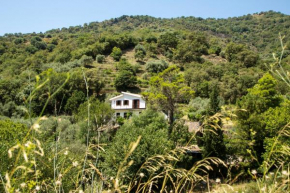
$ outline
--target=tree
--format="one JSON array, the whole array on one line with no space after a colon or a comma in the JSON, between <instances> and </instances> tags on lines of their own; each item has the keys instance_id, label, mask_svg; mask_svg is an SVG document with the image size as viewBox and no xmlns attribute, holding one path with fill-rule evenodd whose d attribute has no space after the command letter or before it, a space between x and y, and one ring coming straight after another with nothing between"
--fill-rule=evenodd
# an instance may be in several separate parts
<instances>
[{"instance_id":1,"label":"tree","mask_svg":"<svg viewBox=\"0 0 290 193\"><path fill-rule=\"evenodd\" d=\"M116 175L117 170L124 158L128 152L130 143L136 141L139 136L141 136L140 142L135 150L129 158L132 163L126 171L122 171L122 175L129 177L121 179L124 181L135 175L138 170L145 160L150 157L158 154L162 154L168 152L173 146L172 142L168 138L168 125L165 120L163 115L153 110L147 110L138 115L134 115L130 120L126 121L124 125L118 130L112 142L109 146L104 154L104 162L101 164L103 165L107 175L113 176Z\"/></svg>"},{"instance_id":2,"label":"tree","mask_svg":"<svg viewBox=\"0 0 290 193\"><path fill-rule=\"evenodd\" d=\"M86 99L85 94L81 91L74 91L72 95L67 101L65 107L65 111L69 113L71 113L71 114L76 112L80 104L82 104L85 100Z\"/></svg>"},{"instance_id":3,"label":"tree","mask_svg":"<svg viewBox=\"0 0 290 193\"><path fill-rule=\"evenodd\" d=\"M111 119L113 115L113 111L108 103L101 102L98 100L92 97L89 100L90 106L89 104L89 118L88 116L88 101L80 105L75 115L77 121L87 121L88 119L88 117L90 121L90 125L95 127L107 124Z\"/></svg>"},{"instance_id":4,"label":"tree","mask_svg":"<svg viewBox=\"0 0 290 193\"><path fill-rule=\"evenodd\" d=\"M221 159L225 159L226 153L226 147L224 141L222 126L222 122L220 118L218 117L209 117L211 118L207 118L206 123L204 127L204 131L203 135L201 139L201 144L203 148L203 153L204 157L217 157Z\"/></svg>"},{"instance_id":5,"label":"tree","mask_svg":"<svg viewBox=\"0 0 290 193\"><path fill-rule=\"evenodd\" d=\"M116 78L114 83L115 87L119 90L120 89L125 89L134 87L137 83L137 79L135 75L131 72L126 70L121 70L123 71L119 72Z\"/></svg>"},{"instance_id":6,"label":"tree","mask_svg":"<svg viewBox=\"0 0 290 193\"><path fill-rule=\"evenodd\" d=\"M220 107L219 102L220 104L219 95L219 89L217 84L215 84L214 83L213 88L210 94L210 99L208 112L211 116L212 115L216 113L220 110Z\"/></svg>"},{"instance_id":7,"label":"tree","mask_svg":"<svg viewBox=\"0 0 290 193\"><path fill-rule=\"evenodd\" d=\"M110 55L112 57L114 57L112 58L116 61L119 61L122 55L122 52L120 48L116 47L114 47Z\"/></svg>"},{"instance_id":8,"label":"tree","mask_svg":"<svg viewBox=\"0 0 290 193\"><path fill-rule=\"evenodd\" d=\"M185 63L189 63L195 61L200 62L202 61L201 56L203 54L207 54L208 52L208 44L206 39L204 35L198 34L190 34L186 40L178 44L178 45L174 53L173 59L184 64Z\"/></svg>"},{"instance_id":9,"label":"tree","mask_svg":"<svg viewBox=\"0 0 290 193\"><path fill-rule=\"evenodd\" d=\"M170 125L172 125L174 121L174 115L176 108L177 102L187 102L194 95L194 91L190 87L186 86L183 75L179 73L179 68L174 65L168 68L162 72L155 76L150 79L150 88L148 92L144 92L143 94L147 99L149 103L157 108L168 112Z\"/></svg>"},{"instance_id":10,"label":"tree","mask_svg":"<svg viewBox=\"0 0 290 193\"><path fill-rule=\"evenodd\" d=\"M290 101L286 99L281 105L275 108L271 108L264 113L263 112L262 118L263 116L262 122L265 127L264 132L265 130L265 139L263 142L263 146L264 144L265 151L262 156L264 160L268 160L267 159L269 156L275 163L279 164L284 162L285 163L289 163L290 159L290 157L289 156L285 156L285 151L290 145L290 143L289 136L287 136L287 132L289 132L289 128L287 125L290 121L290 116L289 118L290 110ZM281 132L284 128L286 132ZM277 143L276 146L272 144Z\"/></svg>"},{"instance_id":11,"label":"tree","mask_svg":"<svg viewBox=\"0 0 290 193\"><path fill-rule=\"evenodd\" d=\"M166 32L166 33L161 35L158 39L158 46L162 48L165 52L166 51L172 48L176 48L176 47L178 44L178 40L177 35L176 33Z\"/></svg>"},{"instance_id":12,"label":"tree","mask_svg":"<svg viewBox=\"0 0 290 193\"><path fill-rule=\"evenodd\" d=\"M264 118L262 114L271 108L276 108L281 102L281 98L278 94L276 90L276 80L267 72L258 82L253 88L251 88L246 96L242 97L241 101L238 102L238 106L243 110L237 111L238 119L238 135L241 139L241 146L245 146L245 149L247 149L260 160L263 152L265 151L264 146L264 140L266 136L265 130L265 126L263 123Z\"/></svg>"}]
</instances>

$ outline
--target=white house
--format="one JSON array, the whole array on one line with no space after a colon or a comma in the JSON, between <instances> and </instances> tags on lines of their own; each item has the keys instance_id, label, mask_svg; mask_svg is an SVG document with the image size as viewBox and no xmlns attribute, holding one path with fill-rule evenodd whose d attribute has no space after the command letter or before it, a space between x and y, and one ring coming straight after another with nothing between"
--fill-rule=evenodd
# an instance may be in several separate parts
<instances>
[{"instance_id":1,"label":"white house","mask_svg":"<svg viewBox=\"0 0 290 193\"><path fill-rule=\"evenodd\" d=\"M115 109L115 115L116 117L120 116L125 118L130 114L139 114L144 110L146 109L146 103L144 99L143 99L141 95L129 93L127 92L121 92L122 94L117 96L110 99L111 103L111 107L114 111Z\"/></svg>"}]
</instances>

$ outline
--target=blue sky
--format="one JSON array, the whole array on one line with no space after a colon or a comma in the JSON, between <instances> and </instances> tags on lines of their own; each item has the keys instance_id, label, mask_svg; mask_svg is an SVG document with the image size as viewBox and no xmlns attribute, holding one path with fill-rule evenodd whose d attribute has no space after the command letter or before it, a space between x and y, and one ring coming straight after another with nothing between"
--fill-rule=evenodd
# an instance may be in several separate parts
<instances>
[{"instance_id":1,"label":"blue sky","mask_svg":"<svg viewBox=\"0 0 290 193\"><path fill-rule=\"evenodd\" d=\"M245 14L271 10L278 11L290 15L290 0L203 0L101 0L40 0L0 0L0 34L22 32L20 33L40 32L44 32L51 29L73 26L96 21L101 21L112 18L118 17L122 15L148 15L156 17L169 18L183 16L191 16L207 18L209 17L224 18L245 15Z\"/></svg>"}]
</instances>

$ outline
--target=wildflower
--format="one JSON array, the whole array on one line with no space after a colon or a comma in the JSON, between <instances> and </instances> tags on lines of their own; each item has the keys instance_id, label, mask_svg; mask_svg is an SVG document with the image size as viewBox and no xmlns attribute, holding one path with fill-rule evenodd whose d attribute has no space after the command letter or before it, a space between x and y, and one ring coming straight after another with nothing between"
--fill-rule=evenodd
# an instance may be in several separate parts
<instances>
[{"instance_id":1,"label":"wildflower","mask_svg":"<svg viewBox=\"0 0 290 193\"><path fill-rule=\"evenodd\" d=\"M57 120L60 122L63 120L60 118Z\"/></svg>"},{"instance_id":2,"label":"wildflower","mask_svg":"<svg viewBox=\"0 0 290 193\"><path fill-rule=\"evenodd\" d=\"M268 173L271 175L274 175L274 173L272 172Z\"/></svg>"},{"instance_id":3,"label":"wildflower","mask_svg":"<svg viewBox=\"0 0 290 193\"><path fill-rule=\"evenodd\" d=\"M28 147L32 144L29 140L26 144L25 142L25 147Z\"/></svg>"},{"instance_id":4,"label":"wildflower","mask_svg":"<svg viewBox=\"0 0 290 193\"><path fill-rule=\"evenodd\" d=\"M173 190L170 190L170 193L173 193Z\"/></svg>"},{"instance_id":5,"label":"wildflower","mask_svg":"<svg viewBox=\"0 0 290 193\"><path fill-rule=\"evenodd\" d=\"M61 185L61 181L59 180L58 180L54 183L58 186Z\"/></svg>"},{"instance_id":6,"label":"wildflower","mask_svg":"<svg viewBox=\"0 0 290 193\"><path fill-rule=\"evenodd\" d=\"M35 189L37 191L39 191L40 190L40 186L37 185Z\"/></svg>"},{"instance_id":7,"label":"wildflower","mask_svg":"<svg viewBox=\"0 0 290 193\"><path fill-rule=\"evenodd\" d=\"M233 160L231 163L231 165L234 165L235 164Z\"/></svg>"},{"instance_id":8,"label":"wildflower","mask_svg":"<svg viewBox=\"0 0 290 193\"><path fill-rule=\"evenodd\" d=\"M79 193L84 193L83 190L79 190Z\"/></svg>"},{"instance_id":9,"label":"wildflower","mask_svg":"<svg viewBox=\"0 0 290 193\"><path fill-rule=\"evenodd\" d=\"M38 123L34 123L36 124L33 124L32 129L36 129L36 130L40 128L40 125Z\"/></svg>"},{"instance_id":10,"label":"wildflower","mask_svg":"<svg viewBox=\"0 0 290 193\"><path fill-rule=\"evenodd\" d=\"M24 182L20 184L21 188L25 188L26 186L26 182L25 184Z\"/></svg>"},{"instance_id":11,"label":"wildflower","mask_svg":"<svg viewBox=\"0 0 290 193\"><path fill-rule=\"evenodd\" d=\"M73 167L77 167L78 165L78 163L79 162L75 161L71 164L73 164Z\"/></svg>"},{"instance_id":12,"label":"wildflower","mask_svg":"<svg viewBox=\"0 0 290 193\"><path fill-rule=\"evenodd\" d=\"M264 192L265 192L266 188L265 185L262 189L261 187L261 191Z\"/></svg>"},{"instance_id":13,"label":"wildflower","mask_svg":"<svg viewBox=\"0 0 290 193\"><path fill-rule=\"evenodd\" d=\"M110 180L113 180L113 177L110 177Z\"/></svg>"},{"instance_id":14,"label":"wildflower","mask_svg":"<svg viewBox=\"0 0 290 193\"><path fill-rule=\"evenodd\" d=\"M216 180L216 183L220 183L221 181L218 177Z\"/></svg>"},{"instance_id":15,"label":"wildflower","mask_svg":"<svg viewBox=\"0 0 290 193\"><path fill-rule=\"evenodd\" d=\"M241 162L242 162L242 157L238 157L238 161Z\"/></svg>"},{"instance_id":16,"label":"wildflower","mask_svg":"<svg viewBox=\"0 0 290 193\"><path fill-rule=\"evenodd\" d=\"M285 170L283 170L282 173L282 175L288 175L288 172Z\"/></svg>"},{"instance_id":17,"label":"wildflower","mask_svg":"<svg viewBox=\"0 0 290 193\"><path fill-rule=\"evenodd\" d=\"M256 176L257 172L256 170L252 170L251 172L254 176L255 174Z\"/></svg>"},{"instance_id":18,"label":"wildflower","mask_svg":"<svg viewBox=\"0 0 290 193\"><path fill-rule=\"evenodd\" d=\"M58 177L61 178L63 175L60 173Z\"/></svg>"},{"instance_id":19,"label":"wildflower","mask_svg":"<svg viewBox=\"0 0 290 193\"><path fill-rule=\"evenodd\" d=\"M141 173L139 174L142 179L144 177L144 173Z\"/></svg>"},{"instance_id":20,"label":"wildflower","mask_svg":"<svg viewBox=\"0 0 290 193\"><path fill-rule=\"evenodd\" d=\"M137 185L137 180L134 181L135 185Z\"/></svg>"},{"instance_id":21,"label":"wildflower","mask_svg":"<svg viewBox=\"0 0 290 193\"><path fill-rule=\"evenodd\" d=\"M64 153L64 155L68 155L68 151L66 150Z\"/></svg>"},{"instance_id":22,"label":"wildflower","mask_svg":"<svg viewBox=\"0 0 290 193\"><path fill-rule=\"evenodd\" d=\"M271 178L270 177L266 175L265 178L267 179Z\"/></svg>"},{"instance_id":23,"label":"wildflower","mask_svg":"<svg viewBox=\"0 0 290 193\"><path fill-rule=\"evenodd\" d=\"M20 190L18 189L15 190L16 193L20 193Z\"/></svg>"},{"instance_id":24,"label":"wildflower","mask_svg":"<svg viewBox=\"0 0 290 193\"><path fill-rule=\"evenodd\" d=\"M41 120L45 120L49 119L45 116L44 116L39 119Z\"/></svg>"}]
</instances>

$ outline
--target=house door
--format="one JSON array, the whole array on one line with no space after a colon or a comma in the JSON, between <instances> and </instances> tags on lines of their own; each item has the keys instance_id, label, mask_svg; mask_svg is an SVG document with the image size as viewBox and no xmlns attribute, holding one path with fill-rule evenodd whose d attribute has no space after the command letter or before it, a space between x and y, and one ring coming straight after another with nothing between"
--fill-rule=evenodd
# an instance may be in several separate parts
<instances>
[{"instance_id":1,"label":"house door","mask_svg":"<svg viewBox=\"0 0 290 193\"><path fill-rule=\"evenodd\" d=\"M133 109L138 109L139 108L140 100L139 99L135 99L134 101L133 99Z\"/></svg>"}]
</instances>

